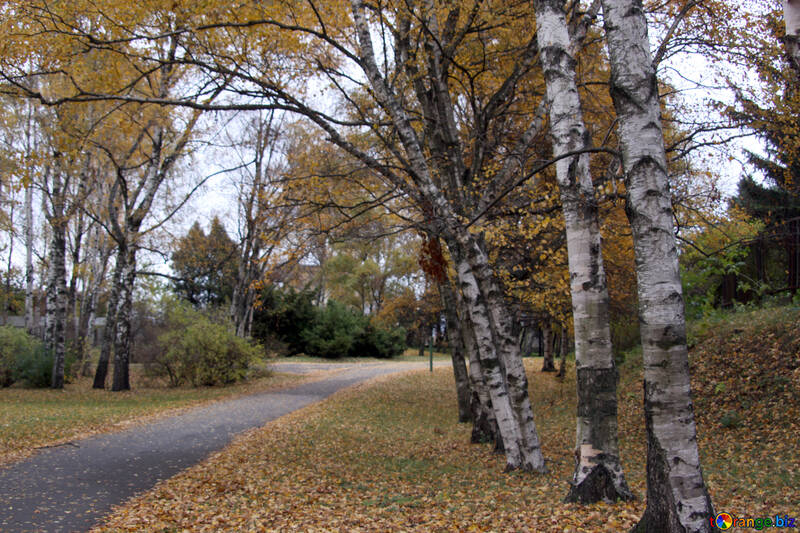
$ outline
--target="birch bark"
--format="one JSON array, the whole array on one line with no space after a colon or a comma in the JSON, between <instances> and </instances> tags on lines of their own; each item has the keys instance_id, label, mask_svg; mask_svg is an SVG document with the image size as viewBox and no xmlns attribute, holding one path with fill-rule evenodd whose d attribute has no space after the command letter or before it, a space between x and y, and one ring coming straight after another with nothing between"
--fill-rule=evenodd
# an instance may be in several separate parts
<instances>
[{"instance_id":1,"label":"birch bark","mask_svg":"<svg viewBox=\"0 0 800 533\"><path fill-rule=\"evenodd\" d=\"M800 0L783 0L785 28L786 26L785 44L787 49L787 53L798 76L800 79Z\"/></svg>"},{"instance_id":2,"label":"birch bark","mask_svg":"<svg viewBox=\"0 0 800 533\"><path fill-rule=\"evenodd\" d=\"M50 229L46 289L46 305L44 345L53 358L53 364L51 378L51 387L57 389L63 388L64 383L65 336L67 315L66 258L67 194L69 187L69 177L62 174L61 169L55 169L50 180L45 177L44 196L43 200L47 222Z\"/></svg>"},{"instance_id":3,"label":"birch bark","mask_svg":"<svg viewBox=\"0 0 800 533\"><path fill-rule=\"evenodd\" d=\"M129 369L131 344L131 318L133 298L133 291L136 274L136 250L135 245L130 245L126 248L120 249L120 253L125 255L125 261L120 280L121 284L117 306L114 348L114 368L111 391L121 391L130 389Z\"/></svg>"},{"instance_id":4,"label":"birch bark","mask_svg":"<svg viewBox=\"0 0 800 533\"><path fill-rule=\"evenodd\" d=\"M459 292L454 290L457 300L463 345L469 361L468 369L471 388L470 408L473 424L471 443L494 442L494 450L499 453L503 453L503 442L498 427L490 397L483 375L483 371L480 361L473 327L463 306L463 302Z\"/></svg>"},{"instance_id":5,"label":"birch bark","mask_svg":"<svg viewBox=\"0 0 800 533\"><path fill-rule=\"evenodd\" d=\"M53 356L53 363L51 379L51 388L60 389L64 387L65 339L67 312L66 259L66 236L63 221L55 220L51 225L51 237L49 246L48 261L47 287L46 294L47 305L45 321L45 345L47 349Z\"/></svg>"},{"instance_id":6,"label":"birch bark","mask_svg":"<svg viewBox=\"0 0 800 533\"><path fill-rule=\"evenodd\" d=\"M575 336L578 398L577 417L576 466L567 500L588 503L631 499L632 495L626 483L619 457L617 430L616 372L612 351L608 313L608 295L602 257L598 212L590 171L589 155L585 153L559 160L556 165L566 232ZM535 0L538 39L550 108L550 126L555 156L590 148L590 137L584 123L576 79L576 61L573 56L563 3L556 0ZM543 371L554 371L552 328L548 323L545 328Z\"/></svg>"},{"instance_id":7,"label":"birch bark","mask_svg":"<svg viewBox=\"0 0 800 533\"><path fill-rule=\"evenodd\" d=\"M542 472L545 468L527 390L527 380L519 353L513 338L501 294L492 278L487 256L463 225L459 223L454 208L434 178L417 131L413 127L408 114L378 68L363 0L350 0L359 48L359 63L378 102L389 116L405 153L403 157L415 184L412 189L404 180L396 184L418 202L426 213L432 232L444 236L456 264L460 288L474 328L480 359L506 453L507 469L522 469ZM443 79L437 44L432 44L429 70L435 74L433 91L437 100L429 104L447 107L446 85ZM461 167L456 149L443 138L444 144L450 144L449 150L434 155L446 159L436 170L443 171L453 194L458 195L460 177L447 170ZM445 109L436 115L435 122L447 138L447 113Z\"/></svg>"},{"instance_id":8,"label":"birch bark","mask_svg":"<svg viewBox=\"0 0 800 533\"><path fill-rule=\"evenodd\" d=\"M106 322L104 327L100 354L95 374L93 385L93 389L104 389L109 365L110 358L116 336L117 310L121 287L122 274L125 269L126 256L117 250L115 266L108 298L106 314Z\"/></svg>"},{"instance_id":9,"label":"birch bark","mask_svg":"<svg viewBox=\"0 0 800 533\"><path fill-rule=\"evenodd\" d=\"M641 333L644 362L644 404L647 435L647 509L635 530L645 532L706 532L714 529L709 520L713 515L712 505L704 482L699 456L690 385L684 307L679 271L659 103L658 85L650 51L646 21L641 2L637 0L603 0L604 22L611 67L610 90L619 121L618 134L621 145L627 195L627 212L632 227L637 274Z\"/></svg>"},{"instance_id":10,"label":"birch bark","mask_svg":"<svg viewBox=\"0 0 800 533\"><path fill-rule=\"evenodd\" d=\"M460 289L455 291L461 321L463 326L461 329L465 348L469 358L469 372L473 393L471 404L471 408L473 416L473 429L471 437L471 443L494 442L496 451L505 452L505 441L497 419L497 411L492 402L492 393L486 378L491 374L484 369L481 354L481 349L476 329L471 317L466 296Z\"/></svg>"},{"instance_id":11,"label":"birch bark","mask_svg":"<svg viewBox=\"0 0 800 533\"><path fill-rule=\"evenodd\" d=\"M479 358L499 429L507 459L507 470L519 469L545 473L546 469L527 391L527 378L514 338L510 334L510 325L504 315L499 289L489 278L488 259L465 229L457 233L457 239L447 245L455 262L464 303L476 337Z\"/></svg>"},{"instance_id":12,"label":"birch bark","mask_svg":"<svg viewBox=\"0 0 800 533\"><path fill-rule=\"evenodd\" d=\"M448 279L443 282L439 283L439 287L447 320L447 334L450 346L453 369L457 395L459 416L457 420L461 423L471 422L472 418L470 403L472 394L467 367L465 361L466 350L463 335L461 331L461 322L458 317L454 292Z\"/></svg>"},{"instance_id":13,"label":"birch bark","mask_svg":"<svg viewBox=\"0 0 800 533\"><path fill-rule=\"evenodd\" d=\"M25 293L25 325L26 329L29 333L33 332L36 325L36 319L34 297L34 283L33 250L34 243L33 234L33 192L31 184L27 184L25 188L25 240L26 256L25 279L26 284Z\"/></svg>"},{"instance_id":14,"label":"birch bark","mask_svg":"<svg viewBox=\"0 0 800 533\"><path fill-rule=\"evenodd\" d=\"M489 324L503 368L509 394L521 437L521 446L525 453L523 468L538 472L546 471L539 438L528 393L528 382L526 373L516 340L512 334L511 320L504 300L504 296L492 272L487 254L482 241L472 236L465 229L458 233L460 246L466 251L465 256L468 261L490 318Z\"/></svg>"}]
</instances>

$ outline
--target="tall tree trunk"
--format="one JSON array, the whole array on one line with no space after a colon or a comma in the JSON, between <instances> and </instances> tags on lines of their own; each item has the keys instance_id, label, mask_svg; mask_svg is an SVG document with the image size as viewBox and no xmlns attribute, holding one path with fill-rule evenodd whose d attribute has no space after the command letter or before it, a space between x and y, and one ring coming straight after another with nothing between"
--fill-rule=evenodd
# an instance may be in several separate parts
<instances>
[{"instance_id":1,"label":"tall tree trunk","mask_svg":"<svg viewBox=\"0 0 800 533\"><path fill-rule=\"evenodd\" d=\"M11 278L13 265L14 241L13 229L9 234L9 241L8 256L6 268L5 290L4 290L2 310L2 322L4 326L8 323L8 315L11 292ZM15 202L11 201L9 206L8 221L11 228L14 228L14 212Z\"/></svg>"},{"instance_id":2,"label":"tall tree trunk","mask_svg":"<svg viewBox=\"0 0 800 533\"><path fill-rule=\"evenodd\" d=\"M52 220L56 223L51 224L51 233L50 248L48 256L47 297L47 306L45 324L45 345L48 351L53 357L53 363L51 379L51 388L60 389L64 387L65 336L67 315L66 258L66 237L64 224L60 216Z\"/></svg>"},{"instance_id":3,"label":"tall tree trunk","mask_svg":"<svg viewBox=\"0 0 800 533\"><path fill-rule=\"evenodd\" d=\"M543 359L542 372L550 372L555 371L553 351L553 333L551 324L547 323L542 326L542 346L544 351L542 355Z\"/></svg>"},{"instance_id":4,"label":"tall tree trunk","mask_svg":"<svg viewBox=\"0 0 800 533\"><path fill-rule=\"evenodd\" d=\"M683 298L680 279L659 103L658 83L650 52L646 18L639 0L603 0L604 22L611 65L610 90L619 121L618 134L621 145L627 195L626 209L632 228L636 264L640 322L644 364L644 406L647 437L647 509L635 530L643 532L708 532L715 530L710 521L713 511L701 470L691 394Z\"/></svg>"},{"instance_id":5,"label":"tall tree trunk","mask_svg":"<svg viewBox=\"0 0 800 533\"><path fill-rule=\"evenodd\" d=\"M503 309L497 300L502 296L497 287L487 278L488 264L478 245L465 229L458 232L457 239L448 244L456 264L463 299L475 332L479 357L502 439L507 461L506 470L519 469L540 472L546 471L540 444L527 391L527 378L507 321L503 322ZM481 275L476 272L476 265L482 270ZM481 288L482 283L490 286Z\"/></svg>"},{"instance_id":6,"label":"tall tree trunk","mask_svg":"<svg viewBox=\"0 0 800 533\"><path fill-rule=\"evenodd\" d=\"M135 255L136 251L134 245L130 245L126 250L126 259L121 278L121 285L117 308L116 331L114 346L114 369L112 383L112 391L130 390L129 370L131 347L131 329L133 294L136 272L136 260Z\"/></svg>"},{"instance_id":7,"label":"tall tree trunk","mask_svg":"<svg viewBox=\"0 0 800 533\"><path fill-rule=\"evenodd\" d=\"M83 212L79 210L75 222L75 233L71 256L72 269L68 291L68 298L67 309L72 315L72 331L75 337L74 342L78 341L77 337L80 326L80 312L79 308L81 305L78 301L78 282L81 276L80 274L81 270L80 265L83 240L85 230ZM86 290L86 284L83 284L84 297ZM83 354L79 353L79 357Z\"/></svg>"},{"instance_id":8,"label":"tall tree trunk","mask_svg":"<svg viewBox=\"0 0 800 533\"><path fill-rule=\"evenodd\" d=\"M25 325L26 329L29 333L33 332L36 326L36 318L34 296L34 283L33 250L34 243L33 234L33 192L32 187L29 183L25 188L25 240L26 256L25 279L26 284L25 291Z\"/></svg>"},{"instance_id":9,"label":"tall tree trunk","mask_svg":"<svg viewBox=\"0 0 800 533\"><path fill-rule=\"evenodd\" d=\"M455 297L453 289L449 281L438 283L447 319L447 334L450 346L452 363L456 388L459 414L458 419L459 423L466 423L472 421L471 404L471 398L472 394L467 367L465 361L466 350L461 329L461 323L457 314Z\"/></svg>"},{"instance_id":10,"label":"tall tree trunk","mask_svg":"<svg viewBox=\"0 0 800 533\"><path fill-rule=\"evenodd\" d=\"M534 343L538 342L537 329L527 326L523 326L520 335L520 340L519 344L520 348L520 355L524 357L531 356L534 351Z\"/></svg>"},{"instance_id":11,"label":"tall tree trunk","mask_svg":"<svg viewBox=\"0 0 800 533\"><path fill-rule=\"evenodd\" d=\"M471 443L494 442L494 450L499 453L503 452L503 441L497 423L489 392L483 377L484 373L479 359L477 342L474 329L465 306L463 297L457 289L453 291L456 300L457 310L463 347L469 363L468 370L471 388L470 408L473 425L471 436Z\"/></svg>"},{"instance_id":12,"label":"tall tree trunk","mask_svg":"<svg viewBox=\"0 0 800 533\"><path fill-rule=\"evenodd\" d=\"M785 28L786 28L785 43L789 59L796 72L799 80L800 78L800 0L783 0Z\"/></svg>"},{"instance_id":13,"label":"tall tree trunk","mask_svg":"<svg viewBox=\"0 0 800 533\"><path fill-rule=\"evenodd\" d=\"M566 369L566 356L569 350L569 346L568 331L566 327L562 327L561 335L560 356L560 363L558 372L557 377L561 378L565 377Z\"/></svg>"},{"instance_id":14,"label":"tall tree trunk","mask_svg":"<svg viewBox=\"0 0 800 533\"><path fill-rule=\"evenodd\" d=\"M525 468L529 468L536 472L545 472L546 468L539 438L533 415L533 411L528 392L528 380L518 345L512 334L511 320L503 294L489 265L489 259L483 241L478 238L472 238L468 232L461 232L461 237L467 251L466 255L468 259L489 313L491 331L494 336L507 384L512 406L520 429L524 454L527 459Z\"/></svg>"},{"instance_id":15,"label":"tall tree trunk","mask_svg":"<svg viewBox=\"0 0 800 533\"><path fill-rule=\"evenodd\" d=\"M626 483L619 458L617 427L616 370L613 356L608 315L608 295L602 258L598 211L590 171L589 154L585 153L559 160L556 165L557 179L560 190L567 242L573 317L575 333L578 400L577 415L576 465L567 501L587 503L632 499L632 495ZM556 0L535 0L537 35L550 107L550 124L555 157L591 147L590 137L584 123L576 79L576 61L571 51L571 42L564 11L564 3ZM546 337L543 371L556 371L552 353L552 340ZM551 333L551 327L547 323L546 330Z\"/></svg>"},{"instance_id":16,"label":"tall tree trunk","mask_svg":"<svg viewBox=\"0 0 800 533\"><path fill-rule=\"evenodd\" d=\"M116 336L117 312L121 289L123 272L125 269L125 263L127 259L122 247L118 247L115 267L112 279L107 305L106 316L106 320L104 328L100 354L92 388L99 389L104 389L108 370L111 353Z\"/></svg>"},{"instance_id":17,"label":"tall tree trunk","mask_svg":"<svg viewBox=\"0 0 800 533\"><path fill-rule=\"evenodd\" d=\"M544 332L541 326L537 326L537 342L538 346L537 350L537 354L540 358L544 356Z\"/></svg>"},{"instance_id":18,"label":"tall tree trunk","mask_svg":"<svg viewBox=\"0 0 800 533\"><path fill-rule=\"evenodd\" d=\"M247 307L247 295L246 291L242 289L242 283L237 281L231 300L231 314L237 337L245 337L246 335L247 317L249 309Z\"/></svg>"},{"instance_id":19,"label":"tall tree trunk","mask_svg":"<svg viewBox=\"0 0 800 533\"><path fill-rule=\"evenodd\" d=\"M86 339L92 335L96 314L98 295L107 271L107 265L111 250L109 246L101 242L100 234L101 228L95 227L96 236L94 250L95 257L90 258L91 266L89 277L85 286L80 312L80 319L78 323L77 340L77 352L81 361L81 376L91 376L91 361L86 348Z\"/></svg>"}]
</instances>

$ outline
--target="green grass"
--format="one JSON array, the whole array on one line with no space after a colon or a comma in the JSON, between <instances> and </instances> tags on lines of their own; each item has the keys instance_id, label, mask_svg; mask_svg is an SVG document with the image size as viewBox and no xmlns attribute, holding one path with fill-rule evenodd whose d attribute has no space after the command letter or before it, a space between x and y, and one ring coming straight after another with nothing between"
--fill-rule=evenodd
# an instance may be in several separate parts
<instances>
[{"instance_id":1,"label":"green grass","mask_svg":"<svg viewBox=\"0 0 800 533\"><path fill-rule=\"evenodd\" d=\"M170 388L140 377L140 371L133 369L133 390L124 392L91 389L92 379L83 378L61 390L12 388L0 389L0 464L25 456L37 447L62 442L96 432L110 430L121 424L154 416L173 410L242 394L291 385L302 379L298 376L283 374L270 375L247 382L224 387L182 388Z\"/></svg>"},{"instance_id":2,"label":"green grass","mask_svg":"<svg viewBox=\"0 0 800 533\"><path fill-rule=\"evenodd\" d=\"M329 359L325 358L308 356L303 354L287 357L281 357L269 360L271 362L296 362L319 363L347 363L345 364L360 363L389 362L423 362L429 360L429 352L426 348L423 358L419 356L418 349L407 349L402 355L389 359L382 359L370 357L348 357L336 359ZM444 360L448 361L452 358L449 353L438 352L434 351L434 361Z\"/></svg>"}]
</instances>

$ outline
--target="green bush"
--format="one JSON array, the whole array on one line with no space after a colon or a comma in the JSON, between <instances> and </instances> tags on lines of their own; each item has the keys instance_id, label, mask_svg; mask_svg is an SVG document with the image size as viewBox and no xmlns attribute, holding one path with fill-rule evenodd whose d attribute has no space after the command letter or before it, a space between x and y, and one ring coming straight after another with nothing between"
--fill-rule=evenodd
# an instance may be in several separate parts
<instances>
[{"instance_id":1,"label":"green bush","mask_svg":"<svg viewBox=\"0 0 800 533\"><path fill-rule=\"evenodd\" d=\"M151 371L158 375L167 376L172 387L187 384L194 386L212 386L228 384L244 379L251 363L260 357L261 349L246 340L235 336L229 324L215 321L186 305L171 304L166 315L167 332L158 337L162 350L151 366Z\"/></svg>"},{"instance_id":2,"label":"green bush","mask_svg":"<svg viewBox=\"0 0 800 533\"><path fill-rule=\"evenodd\" d=\"M401 355L405 349L406 332L403 328L387 329L368 323L360 336L356 339L352 348L353 356L371 357L380 358L392 358Z\"/></svg>"},{"instance_id":3,"label":"green bush","mask_svg":"<svg viewBox=\"0 0 800 533\"><path fill-rule=\"evenodd\" d=\"M28 334L22 329L3 325L0 329L0 387L6 387L17 381L24 381L29 386L49 386L52 369L52 357L48 357L44 352L41 342ZM42 377L44 369L49 364L46 369L46 376Z\"/></svg>"},{"instance_id":4,"label":"green bush","mask_svg":"<svg viewBox=\"0 0 800 533\"><path fill-rule=\"evenodd\" d=\"M324 307L318 308L313 305L314 293L310 291L281 291L273 287L262 290L260 306L254 316L252 335L264 344L273 345L276 340L286 344L288 355L303 354L332 359L347 357L365 357L390 358L402 354L405 348L405 332L402 328L388 329L364 315L336 301L331 301Z\"/></svg>"},{"instance_id":5,"label":"green bush","mask_svg":"<svg viewBox=\"0 0 800 533\"><path fill-rule=\"evenodd\" d=\"M36 388L43 388L50 387L52 383L53 355L40 345L30 352L22 353L18 356L14 374L15 381L24 383L27 387Z\"/></svg>"},{"instance_id":6,"label":"green bush","mask_svg":"<svg viewBox=\"0 0 800 533\"><path fill-rule=\"evenodd\" d=\"M261 292L259 306L255 311L252 328L252 336L266 345L274 345L276 340L286 345L288 356L306 352L307 343L304 339L304 331L313 325L317 319L318 311L313 302L316 293L309 291L296 292L293 288L282 292L273 286L268 286Z\"/></svg>"},{"instance_id":7,"label":"green bush","mask_svg":"<svg viewBox=\"0 0 800 533\"><path fill-rule=\"evenodd\" d=\"M362 336L366 324L363 316L357 315L344 306L332 300L324 309L319 310L315 321L307 328L303 330L301 335L305 345L303 351L308 355L326 358L339 358L351 355L356 338Z\"/></svg>"}]
</instances>

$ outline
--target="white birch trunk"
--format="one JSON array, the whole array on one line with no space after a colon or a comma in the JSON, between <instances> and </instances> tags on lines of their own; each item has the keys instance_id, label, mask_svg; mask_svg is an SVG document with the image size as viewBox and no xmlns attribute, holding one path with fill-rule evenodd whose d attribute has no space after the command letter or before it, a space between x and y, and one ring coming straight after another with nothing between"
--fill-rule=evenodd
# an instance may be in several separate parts
<instances>
[{"instance_id":1,"label":"white birch trunk","mask_svg":"<svg viewBox=\"0 0 800 533\"><path fill-rule=\"evenodd\" d=\"M475 341L475 359L476 365L470 364L471 373L479 391L484 387L488 396L488 402L481 399L482 405L491 404L493 416L499 433L498 438L506 457L506 470L512 470L524 468L521 444L522 440L519 426L515 418L503 373L493 340L487 311L480 301L480 293L467 261L458 261L457 268L462 298ZM480 375L475 374L480 369ZM482 381L483 387L479 386Z\"/></svg>"},{"instance_id":2,"label":"white birch trunk","mask_svg":"<svg viewBox=\"0 0 800 533\"><path fill-rule=\"evenodd\" d=\"M503 452L502 438L499 432L490 396L483 377L483 370L479 359L477 342L474 330L464 303L463 295L457 290L453 291L456 301L456 310L461 327L462 343L469 363L468 368L471 390L470 408L473 424L471 443L494 442L496 452Z\"/></svg>"},{"instance_id":3,"label":"white birch trunk","mask_svg":"<svg viewBox=\"0 0 800 533\"><path fill-rule=\"evenodd\" d=\"M34 278L33 255L34 238L33 237L33 192L32 187L29 183L25 188L25 241L26 255L25 278L25 325L26 329L29 333L33 332L36 326L36 318L34 296Z\"/></svg>"},{"instance_id":4,"label":"white birch trunk","mask_svg":"<svg viewBox=\"0 0 800 533\"><path fill-rule=\"evenodd\" d=\"M104 389L111 355L113 348L113 344L116 337L117 312L121 289L123 272L125 269L126 256L118 246L116 254L116 262L108 298L106 314L106 322L104 328L100 354L95 374L93 385L93 389Z\"/></svg>"},{"instance_id":5,"label":"white birch trunk","mask_svg":"<svg viewBox=\"0 0 800 533\"><path fill-rule=\"evenodd\" d=\"M446 196L434 180L418 135L408 114L378 68L363 0L350 0L360 52L359 63L373 90L375 98L384 108L396 129L398 139L405 152L406 164L415 174L413 188L404 182L397 182L398 186L428 211L434 233L447 232L448 245L456 259L460 288L474 328L485 380L490 393L500 432L504 442L508 469L521 469L542 472L545 468L527 390L527 380L517 346L512 337L502 295L493 281L487 257L458 219Z\"/></svg>"},{"instance_id":6,"label":"white birch trunk","mask_svg":"<svg viewBox=\"0 0 800 533\"><path fill-rule=\"evenodd\" d=\"M800 79L800 0L783 0L785 28L786 28L785 42L788 55Z\"/></svg>"},{"instance_id":7,"label":"white birch trunk","mask_svg":"<svg viewBox=\"0 0 800 533\"><path fill-rule=\"evenodd\" d=\"M467 367L465 361L466 349L462 332L462 325L457 312L454 291L448 279L443 282L439 283L439 287L447 320L447 335L450 346L452 363L457 395L458 410L459 414L458 419L459 423L466 423L472 420L470 404L472 394Z\"/></svg>"},{"instance_id":8,"label":"white birch trunk","mask_svg":"<svg viewBox=\"0 0 800 533\"><path fill-rule=\"evenodd\" d=\"M626 483L619 457L617 425L616 372L612 350L608 312L608 295L602 257L598 210L590 172L590 160L588 152L559 160L556 165L566 232L575 336L578 398L577 414L576 465L567 500L586 503L632 499L632 495ZM555 157L590 148L591 141L583 119L576 78L576 61L571 52L571 45L563 3L556 0L535 0L537 35L550 107L550 125ZM554 371L552 328L545 324L543 371Z\"/></svg>"},{"instance_id":9,"label":"white birch trunk","mask_svg":"<svg viewBox=\"0 0 800 533\"><path fill-rule=\"evenodd\" d=\"M679 272L659 103L658 86L649 46L647 25L641 2L636 0L603 0L604 21L611 66L610 89L619 122L618 130L627 192L627 212L632 226L638 285L640 322L644 362L644 402L647 437L647 508L636 530L644 532L658 531L688 533L713 531L710 521L713 511L701 470L690 385L683 296Z\"/></svg>"},{"instance_id":10,"label":"white birch trunk","mask_svg":"<svg viewBox=\"0 0 800 533\"><path fill-rule=\"evenodd\" d=\"M114 369L112 381L112 391L130 390L129 368L131 353L131 326L133 298L133 292L136 274L136 252L135 245L129 245L124 252L126 256L124 267L122 271L119 298L117 305L114 351Z\"/></svg>"},{"instance_id":11,"label":"white birch trunk","mask_svg":"<svg viewBox=\"0 0 800 533\"><path fill-rule=\"evenodd\" d=\"M45 346L53 358L53 365L51 379L51 388L60 389L64 387L65 339L67 315L66 259L66 247L65 228L59 220L51 226L52 230L48 257L47 292L47 306L45 320Z\"/></svg>"},{"instance_id":12,"label":"white birch trunk","mask_svg":"<svg viewBox=\"0 0 800 533\"><path fill-rule=\"evenodd\" d=\"M464 302L475 332L480 360L503 442L507 460L507 469L520 469L538 472L546 471L540 443L527 390L527 378L515 340L511 334L510 324L505 316L501 293L492 280L487 258L473 238L465 229L457 233L457 241L449 246L455 261Z\"/></svg>"},{"instance_id":13,"label":"white birch trunk","mask_svg":"<svg viewBox=\"0 0 800 533\"><path fill-rule=\"evenodd\" d=\"M465 254L489 315L490 320L489 324L503 368L512 405L522 439L520 444L525 459L524 468L539 472L546 472L546 467L528 393L528 381L518 344L512 333L511 320L508 314L504 296L490 268L488 255L480 242L465 230L458 233L461 247Z\"/></svg>"}]
</instances>

